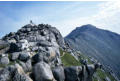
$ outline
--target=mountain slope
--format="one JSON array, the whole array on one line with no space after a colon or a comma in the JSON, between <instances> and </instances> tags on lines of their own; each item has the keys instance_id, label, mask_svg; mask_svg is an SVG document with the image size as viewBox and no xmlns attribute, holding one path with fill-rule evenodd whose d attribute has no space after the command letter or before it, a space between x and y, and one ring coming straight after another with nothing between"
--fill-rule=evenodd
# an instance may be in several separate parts
<instances>
[{"instance_id":1,"label":"mountain slope","mask_svg":"<svg viewBox=\"0 0 120 81\"><path fill-rule=\"evenodd\" d=\"M119 60L120 56L120 35L117 34L106 30L99 29L92 25L88 24L89 25L83 25L82 27L78 27L74 30L67 36L65 38L66 42L69 43L70 46L75 49L80 51L80 52L89 56L91 56L95 58L103 64L105 65L103 66L108 66L116 73L119 78L120 76L120 58Z\"/></svg>"}]
</instances>

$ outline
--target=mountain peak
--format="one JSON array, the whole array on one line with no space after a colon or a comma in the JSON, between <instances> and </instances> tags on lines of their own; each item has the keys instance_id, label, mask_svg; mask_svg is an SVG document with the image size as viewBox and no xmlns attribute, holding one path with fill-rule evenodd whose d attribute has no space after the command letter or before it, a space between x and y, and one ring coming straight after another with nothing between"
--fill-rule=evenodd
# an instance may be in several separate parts
<instances>
[{"instance_id":1,"label":"mountain peak","mask_svg":"<svg viewBox=\"0 0 120 81\"><path fill-rule=\"evenodd\" d=\"M91 30L96 29L96 26L89 24L85 24L87 25L83 25L81 26L76 28L76 29L80 30L84 30L93 29Z\"/></svg>"},{"instance_id":2,"label":"mountain peak","mask_svg":"<svg viewBox=\"0 0 120 81\"><path fill-rule=\"evenodd\" d=\"M87 25L82 25L82 27L97 27L91 24L85 24Z\"/></svg>"},{"instance_id":3,"label":"mountain peak","mask_svg":"<svg viewBox=\"0 0 120 81\"><path fill-rule=\"evenodd\" d=\"M89 24L85 24L87 25L83 25L79 27L75 27L77 28L75 29L67 36L65 37L71 37L75 35L76 35L76 37L78 33L79 35L80 33L89 31L92 32L90 31L95 32L97 30L96 26ZM75 34L75 33L76 33L76 34Z\"/></svg>"}]
</instances>

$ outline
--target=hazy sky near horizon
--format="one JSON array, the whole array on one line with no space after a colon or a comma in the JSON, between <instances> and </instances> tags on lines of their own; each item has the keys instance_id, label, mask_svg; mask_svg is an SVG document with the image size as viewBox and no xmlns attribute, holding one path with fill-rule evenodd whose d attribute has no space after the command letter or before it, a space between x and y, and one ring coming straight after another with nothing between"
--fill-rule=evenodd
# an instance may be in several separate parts
<instances>
[{"instance_id":1,"label":"hazy sky near horizon","mask_svg":"<svg viewBox=\"0 0 120 81\"><path fill-rule=\"evenodd\" d=\"M56 2L50 1L52 2L42 1L36 2L32 1L28 2L26 1L22 2L16 1L18 2L11 2L7 1L9 2L0 2L0 37L1 37L10 32L14 32L21 28L23 26L29 23L30 19L31 20L36 24L45 23L45 24L49 24L55 27L60 31L63 36L65 36L71 32L71 31L77 27L82 26L80 25L91 24L96 26L99 28L106 29L120 34L120 1L109 1L111 2L103 1L95 1L88 1L70 2L60 2L54 1Z\"/></svg>"}]
</instances>

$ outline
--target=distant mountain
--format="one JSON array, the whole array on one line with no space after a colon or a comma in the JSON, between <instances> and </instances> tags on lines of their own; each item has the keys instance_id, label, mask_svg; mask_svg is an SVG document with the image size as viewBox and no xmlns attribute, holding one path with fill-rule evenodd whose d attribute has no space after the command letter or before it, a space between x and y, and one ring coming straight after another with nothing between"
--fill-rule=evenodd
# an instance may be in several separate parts
<instances>
[{"instance_id":1,"label":"distant mountain","mask_svg":"<svg viewBox=\"0 0 120 81\"><path fill-rule=\"evenodd\" d=\"M74 30L67 36L65 38L66 42L68 42L71 47L75 49L80 51L80 52L89 56L91 56L95 58L99 61L106 66L108 66L112 69L114 73L116 73L119 78L120 76L120 35L113 32L112 32L105 30L99 29L92 25L88 24L89 25L84 25L80 27L78 27Z\"/></svg>"}]
</instances>

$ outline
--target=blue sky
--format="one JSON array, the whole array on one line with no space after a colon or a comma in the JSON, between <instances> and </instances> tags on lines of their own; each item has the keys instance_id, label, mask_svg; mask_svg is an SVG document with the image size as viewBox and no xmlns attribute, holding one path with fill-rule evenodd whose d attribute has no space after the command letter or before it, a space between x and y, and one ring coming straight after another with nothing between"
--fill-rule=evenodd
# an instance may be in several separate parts
<instances>
[{"instance_id":1,"label":"blue sky","mask_svg":"<svg viewBox=\"0 0 120 81\"><path fill-rule=\"evenodd\" d=\"M18 2L0 2L0 37L1 37L10 32L14 32L21 28L23 26L29 23L30 20L33 20L34 23L37 24L43 23L52 25L53 26L58 28L64 37L74 29L79 26L86 24L92 24L98 27L99 28L106 29L110 30L114 32L120 33L120 3L119 1L115 2L104 2L100 1L92 2L83 1L75 2L72 1L72 2L50 2L45 1L33 2L35 1L25 2L27 1L22 2L16 1Z\"/></svg>"}]
</instances>

